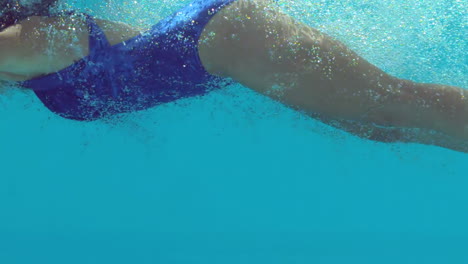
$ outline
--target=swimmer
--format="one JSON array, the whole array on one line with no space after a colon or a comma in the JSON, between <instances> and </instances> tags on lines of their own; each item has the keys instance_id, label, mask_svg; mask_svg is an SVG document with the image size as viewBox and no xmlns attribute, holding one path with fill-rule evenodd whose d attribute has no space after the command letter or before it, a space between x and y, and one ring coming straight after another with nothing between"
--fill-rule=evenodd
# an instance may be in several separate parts
<instances>
[{"instance_id":1,"label":"swimmer","mask_svg":"<svg viewBox=\"0 0 468 264\"><path fill-rule=\"evenodd\" d=\"M69 119L91 121L121 113L141 110L181 98L200 95L224 86L232 80L306 114L363 138L385 142L409 142L436 145L468 153L468 91L462 88L445 85L425 84L397 78L384 72L361 57L337 40L283 13L270 0L197 0L145 31L120 23L97 19L85 14L72 13L53 15L45 12L55 1L48 0L29 8L20 8L18 12L9 12L9 18L0 20L0 80L14 82L17 87L32 90L45 106L58 115Z\"/></svg>"}]
</instances>

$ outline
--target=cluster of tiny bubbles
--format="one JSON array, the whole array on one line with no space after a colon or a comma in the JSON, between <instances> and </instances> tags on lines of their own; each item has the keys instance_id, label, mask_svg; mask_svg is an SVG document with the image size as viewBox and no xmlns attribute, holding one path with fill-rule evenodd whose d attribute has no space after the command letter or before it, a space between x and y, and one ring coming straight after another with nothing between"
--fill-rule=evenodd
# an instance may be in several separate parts
<instances>
[{"instance_id":1,"label":"cluster of tiny bubbles","mask_svg":"<svg viewBox=\"0 0 468 264\"><path fill-rule=\"evenodd\" d=\"M30 6L34 4L36 4L42 2L41 0L20 0L18 1L20 5L26 6Z\"/></svg>"},{"instance_id":2,"label":"cluster of tiny bubbles","mask_svg":"<svg viewBox=\"0 0 468 264\"><path fill-rule=\"evenodd\" d=\"M285 12L297 19L332 36L342 42L372 63L389 73L398 77L421 82L442 83L468 88L468 64L466 60L466 51L468 47L467 29L468 21L468 1L464 0L441 1L423 0L343 0L339 1L327 0L299 0L295 1L279 0L279 4Z\"/></svg>"}]
</instances>

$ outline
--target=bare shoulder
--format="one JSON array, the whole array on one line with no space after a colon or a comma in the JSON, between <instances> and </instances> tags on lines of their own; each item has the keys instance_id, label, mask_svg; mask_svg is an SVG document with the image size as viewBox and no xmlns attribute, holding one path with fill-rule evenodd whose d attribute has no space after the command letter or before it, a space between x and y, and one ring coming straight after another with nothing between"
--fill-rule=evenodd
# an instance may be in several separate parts
<instances>
[{"instance_id":1,"label":"bare shoulder","mask_svg":"<svg viewBox=\"0 0 468 264\"><path fill-rule=\"evenodd\" d=\"M32 16L0 32L0 79L15 81L27 80L42 75L56 72L70 65L89 54L89 32L85 17L81 16L58 16L54 17ZM97 24L102 28L112 46L140 34L140 30L123 23L95 19Z\"/></svg>"},{"instance_id":2,"label":"bare shoulder","mask_svg":"<svg viewBox=\"0 0 468 264\"><path fill-rule=\"evenodd\" d=\"M25 80L32 78L59 70L67 66L87 52L87 44L86 40L87 32L84 21L70 17L53 17L31 16L8 28L0 33L0 71L2 75L0 78L14 81Z\"/></svg>"},{"instance_id":3,"label":"bare shoulder","mask_svg":"<svg viewBox=\"0 0 468 264\"><path fill-rule=\"evenodd\" d=\"M78 16L64 16L48 17L34 16L20 22L21 28L22 26L23 37L32 37L36 39L40 36L45 34L43 37L50 39L55 37L59 38L53 40L66 43L70 41L83 38L85 43L88 38L88 29L86 24L85 17L77 15ZM103 30L112 46L137 35L142 31L136 28L124 23L99 19L95 19L98 26Z\"/></svg>"}]
</instances>

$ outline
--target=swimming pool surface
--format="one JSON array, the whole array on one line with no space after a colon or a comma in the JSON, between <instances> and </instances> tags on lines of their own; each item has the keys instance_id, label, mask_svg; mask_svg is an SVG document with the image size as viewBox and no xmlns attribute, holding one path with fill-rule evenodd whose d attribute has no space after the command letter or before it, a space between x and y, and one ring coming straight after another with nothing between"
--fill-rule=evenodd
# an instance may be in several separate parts
<instances>
[{"instance_id":1,"label":"swimming pool surface","mask_svg":"<svg viewBox=\"0 0 468 264\"><path fill-rule=\"evenodd\" d=\"M361 263L468 263L468 155L436 147L413 144L385 144L362 140L311 119L238 85L234 85L201 97L186 99L141 112L119 116L112 120L86 123L64 120L52 114L32 95L19 92L0 96L0 264L42 263L46 264L123 263L201 263L205 264L258 263ZM293 16L340 39L370 61L394 75L422 82L443 83L468 88L467 42L468 4L466 0L308 1L283 1L278 3ZM62 7L83 10L105 18L147 27L190 1L74 1L62 2Z\"/></svg>"}]
</instances>

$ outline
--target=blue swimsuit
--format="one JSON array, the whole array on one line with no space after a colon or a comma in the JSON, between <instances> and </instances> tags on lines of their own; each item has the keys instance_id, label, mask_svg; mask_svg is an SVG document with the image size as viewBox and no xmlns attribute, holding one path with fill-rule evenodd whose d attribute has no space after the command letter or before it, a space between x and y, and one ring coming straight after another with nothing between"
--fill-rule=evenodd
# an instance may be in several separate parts
<instances>
[{"instance_id":1,"label":"blue swimsuit","mask_svg":"<svg viewBox=\"0 0 468 264\"><path fill-rule=\"evenodd\" d=\"M24 87L32 89L45 106L62 117L78 120L93 120L121 113L146 109L162 103L169 102L186 97L201 95L211 90L222 86L223 80L208 73L204 68L198 55L198 40L203 29L216 12L235 0L198 0L157 24L149 31L117 45L111 46L102 31L91 17L87 18L90 33L89 42L90 54L72 65L58 72L23 82Z\"/></svg>"}]
</instances>

